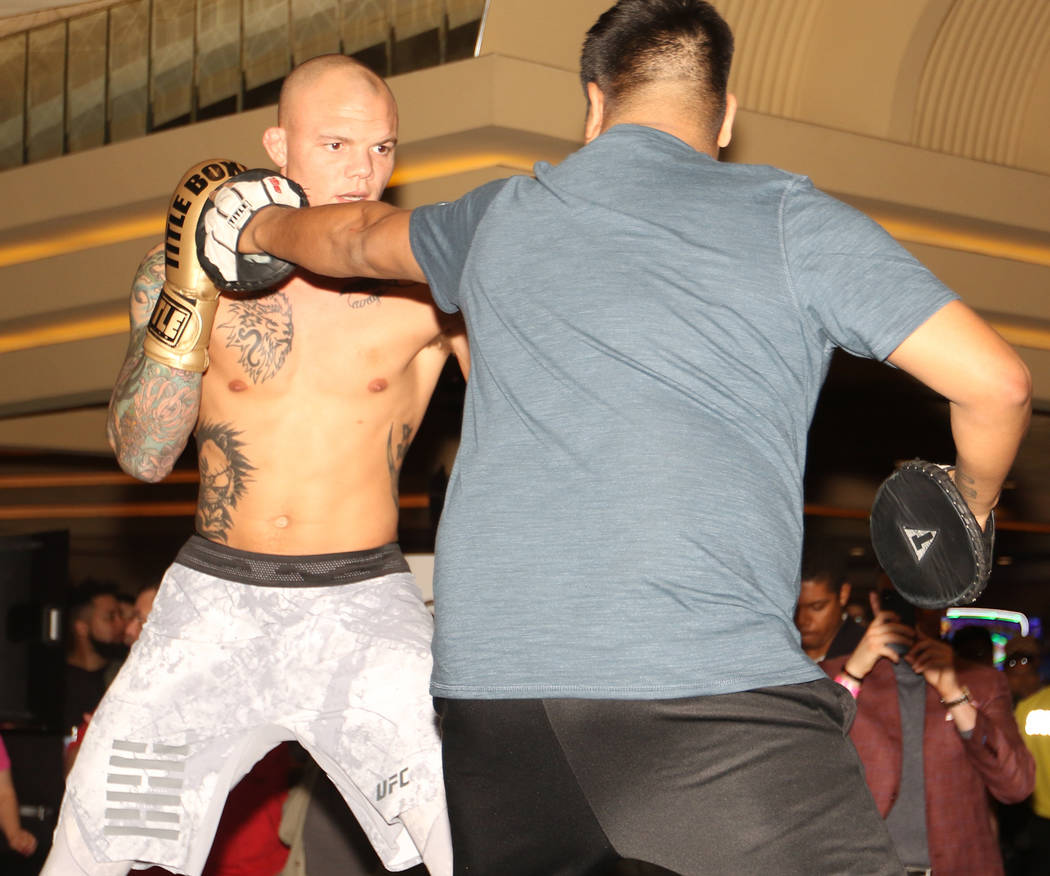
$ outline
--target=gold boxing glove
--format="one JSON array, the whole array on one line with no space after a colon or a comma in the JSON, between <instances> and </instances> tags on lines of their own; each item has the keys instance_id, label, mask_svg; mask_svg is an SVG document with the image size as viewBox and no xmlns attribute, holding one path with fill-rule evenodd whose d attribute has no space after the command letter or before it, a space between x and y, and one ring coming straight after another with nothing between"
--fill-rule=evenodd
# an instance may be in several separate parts
<instances>
[{"instance_id":1,"label":"gold boxing glove","mask_svg":"<svg viewBox=\"0 0 1050 876\"><path fill-rule=\"evenodd\" d=\"M220 293L202 269L197 256L195 233L199 217L214 190L228 179L246 170L243 165L230 160L212 159L195 165L188 170L176 188L167 213L165 247L165 281L148 324L143 346L145 354L151 359L173 368L204 373L209 363L207 350Z\"/></svg>"}]
</instances>

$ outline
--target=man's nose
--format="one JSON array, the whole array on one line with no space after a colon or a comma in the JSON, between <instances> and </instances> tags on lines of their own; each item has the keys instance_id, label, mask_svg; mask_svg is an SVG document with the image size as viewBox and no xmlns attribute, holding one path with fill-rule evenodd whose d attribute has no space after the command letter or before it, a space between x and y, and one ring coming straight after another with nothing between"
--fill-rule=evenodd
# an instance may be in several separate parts
<instances>
[{"instance_id":1,"label":"man's nose","mask_svg":"<svg viewBox=\"0 0 1050 876\"><path fill-rule=\"evenodd\" d=\"M348 178L367 179L371 177L373 170L370 155L366 152L356 152L351 154L345 167L345 173Z\"/></svg>"}]
</instances>

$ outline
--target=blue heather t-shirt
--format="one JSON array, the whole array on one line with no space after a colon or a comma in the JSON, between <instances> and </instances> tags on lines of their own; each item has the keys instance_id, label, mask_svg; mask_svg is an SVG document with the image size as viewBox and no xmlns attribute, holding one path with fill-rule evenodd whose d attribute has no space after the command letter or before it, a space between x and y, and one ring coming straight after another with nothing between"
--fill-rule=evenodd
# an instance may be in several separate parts
<instances>
[{"instance_id":1,"label":"blue heather t-shirt","mask_svg":"<svg viewBox=\"0 0 1050 876\"><path fill-rule=\"evenodd\" d=\"M809 423L834 346L881 360L954 295L874 223L797 176L773 168L720 163L655 128L616 126L557 166L538 164L535 178L521 176L489 184L456 201L416 209L411 220L411 246L440 308L465 314L472 358L459 451L449 484L436 550L433 694L453 698L577 697L662 698L723 693L825 677L802 652L794 623L803 525L803 472Z\"/></svg>"}]
</instances>

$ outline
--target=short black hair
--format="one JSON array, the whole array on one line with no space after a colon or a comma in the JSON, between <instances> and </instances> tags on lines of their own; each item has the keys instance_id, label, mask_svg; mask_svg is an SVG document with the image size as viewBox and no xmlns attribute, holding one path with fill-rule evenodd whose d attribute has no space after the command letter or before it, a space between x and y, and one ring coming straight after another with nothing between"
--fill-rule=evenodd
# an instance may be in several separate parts
<instances>
[{"instance_id":1,"label":"short black hair","mask_svg":"<svg viewBox=\"0 0 1050 876\"><path fill-rule=\"evenodd\" d=\"M728 25L711 4L700 0L621 0L602 14L586 35L581 56L581 79L585 90L588 82L595 82L613 105L629 96L635 89L655 81L677 80L694 84L697 109L707 115L709 126L717 131L725 114L727 89L734 44L732 33Z\"/></svg>"},{"instance_id":2,"label":"short black hair","mask_svg":"<svg viewBox=\"0 0 1050 876\"><path fill-rule=\"evenodd\" d=\"M817 544L804 547L800 577L800 581L826 581L830 592L839 593L848 580L846 559L842 554L827 546Z\"/></svg>"},{"instance_id":3,"label":"short black hair","mask_svg":"<svg viewBox=\"0 0 1050 876\"><path fill-rule=\"evenodd\" d=\"M77 620L87 620L93 609L93 603L96 598L102 596L118 597L118 591L114 582L107 580L91 578L85 578L70 590L67 601L67 614L70 622Z\"/></svg>"}]
</instances>

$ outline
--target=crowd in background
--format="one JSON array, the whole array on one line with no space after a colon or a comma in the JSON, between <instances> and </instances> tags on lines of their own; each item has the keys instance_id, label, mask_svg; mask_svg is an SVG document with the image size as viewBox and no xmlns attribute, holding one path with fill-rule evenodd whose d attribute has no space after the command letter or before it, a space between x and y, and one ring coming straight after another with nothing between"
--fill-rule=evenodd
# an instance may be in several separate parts
<instances>
[{"instance_id":1,"label":"crowd in background","mask_svg":"<svg viewBox=\"0 0 1050 876\"><path fill-rule=\"evenodd\" d=\"M810 549L804 559L796 618L803 649L854 697L858 712L851 731L876 801L899 848L935 873L1003 873L1014 876L1045 873L1050 849L1050 663L1038 636L1007 633L1001 623L949 622L943 611L918 611L901 602L884 576L873 589L852 586L843 558ZM255 767L230 798L206 872L210 876L299 874L384 872L326 778L295 745L282 744ZM66 657L62 714L64 772L68 772L94 709L145 624L158 588L150 583L133 597L102 581L85 581L75 588L67 610ZM22 824L10 762L0 739L0 826L9 848L7 855L42 861L49 838L36 836ZM934 683L950 670L967 702L956 705L940 696ZM974 709L969 731L953 712L965 707ZM310 868L303 843L316 844ZM975 862L991 848L995 861ZM982 835L989 847L979 849Z\"/></svg>"}]
</instances>

